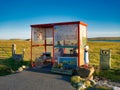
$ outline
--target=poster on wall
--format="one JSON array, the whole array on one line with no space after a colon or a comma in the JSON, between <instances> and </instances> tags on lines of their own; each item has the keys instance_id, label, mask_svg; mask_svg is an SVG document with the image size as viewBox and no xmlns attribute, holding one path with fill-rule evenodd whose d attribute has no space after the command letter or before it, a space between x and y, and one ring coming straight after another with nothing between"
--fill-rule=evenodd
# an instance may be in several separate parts
<instances>
[{"instance_id":1,"label":"poster on wall","mask_svg":"<svg viewBox=\"0 0 120 90\"><path fill-rule=\"evenodd\" d=\"M62 63L62 64L67 66L70 67L76 68L77 66L77 57L59 57L58 59L58 63Z\"/></svg>"},{"instance_id":2,"label":"poster on wall","mask_svg":"<svg viewBox=\"0 0 120 90\"><path fill-rule=\"evenodd\" d=\"M46 38L52 38L53 36L52 28L46 28Z\"/></svg>"},{"instance_id":3,"label":"poster on wall","mask_svg":"<svg viewBox=\"0 0 120 90\"><path fill-rule=\"evenodd\" d=\"M39 42L45 39L45 33L43 28L32 28L32 40L35 42Z\"/></svg>"},{"instance_id":4,"label":"poster on wall","mask_svg":"<svg viewBox=\"0 0 120 90\"><path fill-rule=\"evenodd\" d=\"M87 36L86 37L87 33L86 35L87 31L87 27L83 25L80 24L80 41L81 47L85 47L83 46L86 45L87 41L86 42L87 38L86 40Z\"/></svg>"},{"instance_id":5,"label":"poster on wall","mask_svg":"<svg viewBox=\"0 0 120 90\"><path fill-rule=\"evenodd\" d=\"M54 31L54 37L55 41L68 40L76 40L77 38L77 33L78 29L77 24L74 24L70 25L58 25L54 26L55 33Z\"/></svg>"}]
</instances>

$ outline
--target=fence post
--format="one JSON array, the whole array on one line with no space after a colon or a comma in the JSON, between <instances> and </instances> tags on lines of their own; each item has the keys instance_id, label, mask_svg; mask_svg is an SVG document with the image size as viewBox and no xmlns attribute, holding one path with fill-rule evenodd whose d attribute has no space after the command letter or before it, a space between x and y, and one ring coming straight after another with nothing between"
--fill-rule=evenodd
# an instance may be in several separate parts
<instances>
[{"instance_id":1,"label":"fence post","mask_svg":"<svg viewBox=\"0 0 120 90\"><path fill-rule=\"evenodd\" d=\"M16 52L16 44L12 44L12 58L13 56Z\"/></svg>"},{"instance_id":2,"label":"fence post","mask_svg":"<svg viewBox=\"0 0 120 90\"><path fill-rule=\"evenodd\" d=\"M24 59L25 49L26 48L23 48L23 52L22 56Z\"/></svg>"}]
</instances>

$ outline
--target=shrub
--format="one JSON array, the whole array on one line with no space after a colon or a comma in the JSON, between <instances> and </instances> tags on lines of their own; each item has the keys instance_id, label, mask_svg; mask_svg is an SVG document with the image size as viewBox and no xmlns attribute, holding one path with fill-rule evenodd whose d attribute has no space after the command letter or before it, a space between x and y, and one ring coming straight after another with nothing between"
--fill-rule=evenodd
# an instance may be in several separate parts
<instances>
[{"instance_id":1,"label":"shrub","mask_svg":"<svg viewBox=\"0 0 120 90\"><path fill-rule=\"evenodd\" d=\"M5 65L0 65L0 76L11 74L12 72L11 68Z\"/></svg>"}]
</instances>

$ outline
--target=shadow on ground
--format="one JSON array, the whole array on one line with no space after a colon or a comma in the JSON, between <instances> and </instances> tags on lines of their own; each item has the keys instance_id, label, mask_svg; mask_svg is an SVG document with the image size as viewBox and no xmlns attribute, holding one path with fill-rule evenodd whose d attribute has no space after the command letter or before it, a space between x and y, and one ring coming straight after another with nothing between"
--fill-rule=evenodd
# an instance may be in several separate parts
<instances>
[{"instance_id":1,"label":"shadow on ground","mask_svg":"<svg viewBox=\"0 0 120 90\"><path fill-rule=\"evenodd\" d=\"M51 72L52 65L50 65L43 67L39 68L35 67L27 69L27 71L35 72L45 74L49 75L48 76L49 78L49 76L54 78L55 79L63 80L69 82L70 82L70 80L71 76L67 75L60 74L54 73Z\"/></svg>"}]
</instances>

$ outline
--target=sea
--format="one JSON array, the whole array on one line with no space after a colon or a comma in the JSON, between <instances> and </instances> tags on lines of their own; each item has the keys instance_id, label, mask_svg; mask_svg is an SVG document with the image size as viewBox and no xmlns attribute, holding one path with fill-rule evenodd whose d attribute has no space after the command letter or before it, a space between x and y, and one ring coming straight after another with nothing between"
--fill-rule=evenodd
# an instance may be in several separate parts
<instances>
[{"instance_id":1,"label":"sea","mask_svg":"<svg viewBox=\"0 0 120 90\"><path fill-rule=\"evenodd\" d=\"M91 42L120 42L120 40L88 40Z\"/></svg>"}]
</instances>

